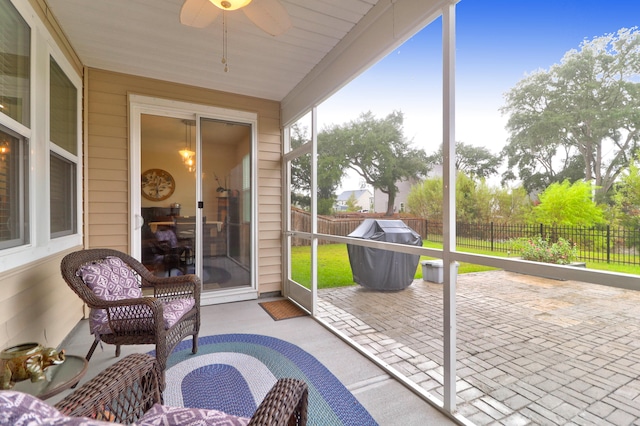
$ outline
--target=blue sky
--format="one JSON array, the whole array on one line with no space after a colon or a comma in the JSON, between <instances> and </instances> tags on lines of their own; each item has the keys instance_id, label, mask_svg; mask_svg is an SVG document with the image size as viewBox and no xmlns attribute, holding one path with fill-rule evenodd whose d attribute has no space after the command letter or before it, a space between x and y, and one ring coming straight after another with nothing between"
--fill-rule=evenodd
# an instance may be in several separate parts
<instances>
[{"instance_id":1,"label":"blue sky","mask_svg":"<svg viewBox=\"0 0 640 426\"><path fill-rule=\"evenodd\" d=\"M578 49L583 40L614 32L623 27L640 26L640 0L615 0L601 1L579 0L461 0L456 9L457 26L456 55L456 140L477 146L484 146L497 154L506 143L508 135L504 127L507 119L498 110L503 104L503 95L528 73L560 62L565 52L571 49ZM431 154L441 143L441 23L439 19L424 29L348 85L318 108L320 127L332 123L343 123L357 118L360 113L370 110L380 118L395 110L402 110L405 116L405 135Z\"/></svg>"}]
</instances>

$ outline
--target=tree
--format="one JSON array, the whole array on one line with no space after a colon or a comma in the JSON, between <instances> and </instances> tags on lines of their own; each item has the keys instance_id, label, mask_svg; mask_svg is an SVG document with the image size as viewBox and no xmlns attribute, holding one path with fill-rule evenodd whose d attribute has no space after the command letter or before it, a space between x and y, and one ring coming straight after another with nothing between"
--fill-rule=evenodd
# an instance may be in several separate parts
<instances>
[{"instance_id":1,"label":"tree","mask_svg":"<svg viewBox=\"0 0 640 426\"><path fill-rule=\"evenodd\" d=\"M533 206L531 200L526 191L522 186L514 188L498 188L494 190L494 201L495 209L493 215L495 221L499 221L505 223L525 223L530 215Z\"/></svg>"},{"instance_id":2,"label":"tree","mask_svg":"<svg viewBox=\"0 0 640 426\"><path fill-rule=\"evenodd\" d=\"M492 154L486 147L478 147L460 142L456 142L456 151L455 166L456 170L464 172L467 176L473 176L479 178L487 178L498 173L498 168L502 162L500 157ZM441 144L439 148L433 155L428 157L429 164L443 164L443 147Z\"/></svg>"},{"instance_id":3,"label":"tree","mask_svg":"<svg viewBox=\"0 0 640 426\"><path fill-rule=\"evenodd\" d=\"M310 156L304 155L297 158L291 162L291 182L292 190L291 195L292 203L307 211L310 207L311 170ZM297 122L290 127L290 140L291 148L294 149L299 147L310 141L305 127L301 127Z\"/></svg>"},{"instance_id":4,"label":"tree","mask_svg":"<svg viewBox=\"0 0 640 426\"><path fill-rule=\"evenodd\" d=\"M420 149L411 148L409 142L404 137L402 128L403 122L403 113L394 111L382 119L376 119L371 112L361 114L358 119L342 125L334 125L322 132L324 136L336 142L332 146L334 150L332 154L335 158L343 158L349 162L349 167L355 171L370 185L388 195L387 216L393 215L393 208L398 189L396 185L397 182L426 175L429 169L425 152Z\"/></svg>"},{"instance_id":5,"label":"tree","mask_svg":"<svg viewBox=\"0 0 640 426\"><path fill-rule=\"evenodd\" d=\"M600 194L605 194L611 189L617 176L627 167L640 139L640 85L637 81L640 74L640 34L636 28L619 30L616 34L610 34L581 43L580 50L571 50L564 55L560 64L553 65L548 71L540 70L526 77L506 94L506 103L501 112L510 115L507 125L510 135L508 143L501 153L508 159L509 172L504 179L520 178L528 192L540 191L553 182L585 180L594 182Z\"/></svg>"},{"instance_id":6,"label":"tree","mask_svg":"<svg viewBox=\"0 0 640 426\"><path fill-rule=\"evenodd\" d=\"M346 167L346 162L343 156L335 155L336 151L334 147L335 141L330 138L326 138L318 135L318 161L317 184L318 214L331 214L336 197L335 192L344 174ZM292 161L291 172L292 176L291 183L294 190L292 194L292 200L301 207L308 209L310 205L311 171L311 155L306 154ZM311 141L306 128L301 128L297 123L292 125L290 131L291 147L296 148Z\"/></svg>"},{"instance_id":7,"label":"tree","mask_svg":"<svg viewBox=\"0 0 640 426\"><path fill-rule=\"evenodd\" d=\"M456 186L456 220L468 223L481 222L489 222L494 220L496 207L498 203L496 196L496 191L489 186L484 179L477 181L459 171L457 175ZM443 181L441 177L427 179L412 187L408 195L407 202L408 209L413 214L430 220L443 221Z\"/></svg>"},{"instance_id":8,"label":"tree","mask_svg":"<svg viewBox=\"0 0 640 426\"><path fill-rule=\"evenodd\" d=\"M613 198L615 214L621 225L630 230L635 230L640 229L640 151L636 156L634 161L630 164L629 169L622 174L619 182L616 188L616 193ZM630 245L637 245L640 243L636 238L630 240Z\"/></svg>"},{"instance_id":9,"label":"tree","mask_svg":"<svg viewBox=\"0 0 640 426\"><path fill-rule=\"evenodd\" d=\"M456 182L456 220L468 223L489 222L492 220L493 204L492 195L490 190L484 179L477 181L458 170Z\"/></svg>"},{"instance_id":10,"label":"tree","mask_svg":"<svg viewBox=\"0 0 640 426\"><path fill-rule=\"evenodd\" d=\"M430 220L443 221L443 179L440 177L426 179L422 182L412 186L407 197L407 205L408 211L412 214Z\"/></svg>"},{"instance_id":11,"label":"tree","mask_svg":"<svg viewBox=\"0 0 640 426\"><path fill-rule=\"evenodd\" d=\"M356 212L362 209L362 207L357 204L357 199L354 192L352 192L350 196L346 201L347 212Z\"/></svg>"},{"instance_id":12,"label":"tree","mask_svg":"<svg viewBox=\"0 0 640 426\"><path fill-rule=\"evenodd\" d=\"M336 191L345 173L349 163L347 158L343 151L342 141L329 132L321 131L318 135L318 162L317 181L318 213L327 215L331 213L336 199Z\"/></svg>"},{"instance_id":13,"label":"tree","mask_svg":"<svg viewBox=\"0 0 640 426\"><path fill-rule=\"evenodd\" d=\"M582 226L591 226L604 222L604 214L603 209L592 200L592 187L590 183L582 181L571 183L567 180L560 183L553 183L539 195L539 204L533 208L533 219L537 222L547 225Z\"/></svg>"}]
</instances>

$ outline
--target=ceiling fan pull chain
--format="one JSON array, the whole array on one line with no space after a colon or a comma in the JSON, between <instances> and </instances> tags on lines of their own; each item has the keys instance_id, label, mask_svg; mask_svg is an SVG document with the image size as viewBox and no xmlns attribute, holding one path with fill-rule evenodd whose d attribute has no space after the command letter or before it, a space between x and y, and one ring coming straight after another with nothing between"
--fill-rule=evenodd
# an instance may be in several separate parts
<instances>
[{"instance_id":1,"label":"ceiling fan pull chain","mask_svg":"<svg viewBox=\"0 0 640 426\"><path fill-rule=\"evenodd\" d=\"M226 13L223 9L222 13L223 17L223 49L222 64L224 64L224 72L228 72L227 55L227 28Z\"/></svg>"}]
</instances>

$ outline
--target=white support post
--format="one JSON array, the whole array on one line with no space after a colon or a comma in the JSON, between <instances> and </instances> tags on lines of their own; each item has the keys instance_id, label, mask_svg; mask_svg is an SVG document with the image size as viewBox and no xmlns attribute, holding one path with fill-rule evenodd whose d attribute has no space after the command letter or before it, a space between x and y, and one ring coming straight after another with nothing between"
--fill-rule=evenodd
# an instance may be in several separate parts
<instances>
[{"instance_id":1,"label":"white support post","mask_svg":"<svg viewBox=\"0 0 640 426\"><path fill-rule=\"evenodd\" d=\"M443 181L444 200L443 271L444 284L443 288L444 336L444 409L452 414L456 408L456 279L457 275L455 263L451 257L451 252L456 250L456 202L455 198L456 190L455 150L455 4L450 4L443 9L442 21L443 41Z\"/></svg>"},{"instance_id":2,"label":"white support post","mask_svg":"<svg viewBox=\"0 0 640 426\"><path fill-rule=\"evenodd\" d=\"M317 225L317 154L318 151L317 146L318 141L317 136L317 108L315 105L311 111L311 134L312 142L311 162L311 192L310 196L311 204L311 232L312 236L311 245L311 305L312 315L317 315L317 282L318 272L317 263L318 245L317 234L318 230Z\"/></svg>"}]
</instances>

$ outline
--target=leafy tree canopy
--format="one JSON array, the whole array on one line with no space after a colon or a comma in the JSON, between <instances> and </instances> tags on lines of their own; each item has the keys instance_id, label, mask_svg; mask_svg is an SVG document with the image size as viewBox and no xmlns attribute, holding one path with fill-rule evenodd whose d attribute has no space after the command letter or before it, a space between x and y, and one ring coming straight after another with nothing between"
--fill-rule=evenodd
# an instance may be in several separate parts
<instances>
[{"instance_id":1,"label":"leafy tree canopy","mask_svg":"<svg viewBox=\"0 0 640 426\"><path fill-rule=\"evenodd\" d=\"M347 212L356 212L363 208L359 205L354 192L352 192L348 199L346 201Z\"/></svg>"},{"instance_id":2,"label":"leafy tree canopy","mask_svg":"<svg viewBox=\"0 0 640 426\"><path fill-rule=\"evenodd\" d=\"M540 70L526 77L506 94L506 104L501 110L509 116L507 127L510 134L509 141L502 153L508 160L509 171L504 179L520 178L528 192L539 191L554 182L585 180L594 182L602 194L607 193L612 187L618 175L627 167L640 139L640 38L640 34L636 27L584 41L578 50L571 50L564 55L560 64L553 65L549 70Z\"/></svg>"},{"instance_id":3,"label":"leafy tree canopy","mask_svg":"<svg viewBox=\"0 0 640 426\"><path fill-rule=\"evenodd\" d=\"M322 133L318 137L318 169L317 176L318 214L331 214L336 197L335 192L340 183L347 166L345 156L336 153L334 145L340 142ZM306 154L292 161L291 168L291 184L293 188L292 200L302 208L308 209L310 205L311 171L311 154ZM297 123L291 126L290 133L291 147L295 149L310 141L307 129L300 126Z\"/></svg>"},{"instance_id":4,"label":"leafy tree canopy","mask_svg":"<svg viewBox=\"0 0 640 426\"><path fill-rule=\"evenodd\" d=\"M327 152L327 156L333 156L339 162L344 161L348 162L348 166L355 171L370 185L388 195L388 202L386 215L392 215L395 198L398 192L397 182L425 176L429 169L425 152L420 149L412 148L403 134L403 113L395 110L384 118L378 119L370 112L363 113L357 119L341 125L333 125L323 130L318 136L332 141L331 152Z\"/></svg>"},{"instance_id":5,"label":"leafy tree canopy","mask_svg":"<svg viewBox=\"0 0 640 426\"><path fill-rule=\"evenodd\" d=\"M627 171L622 174L616 189L616 193L614 197L615 214L621 225L630 229L640 229L640 152L637 152L635 159L630 165Z\"/></svg>"},{"instance_id":6,"label":"leafy tree canopy","mask_svg":"<svg viewBox=\"0 0 640 426\"><path fill-rule=\"evenodd\" d=\"M537 222L549 225L584 226L592 226L596 224L604 222L604 216L603 209L592 200L592 188L591 184L583 181L577 181L572 184L567 179L561 183L553 183L539 195L539 204L533 208L533 219Z\"/></svg>"},{"instance_id":7,"label":"leafy tree canopy","mask_svg":"<svg viewBox=\"0 0 640 426\"><path fill-rule=\"evenodd\" d=\"M493 204L494 205L493 220L505 223L525 223L531 212L533 205L529 196L523 186L513 188L508 188L504 187L495 189L493 197L494 197Z\"/></svg>"},{"instance_id":8,"label":"leafy tree canopy","mask_svg":"<svg viewBox=\"0 0 640 426\"><path fill-rule=\"evenodd\" d=\"M504 222L522 222L527 217L531 210L531 203L524 189L520 187L512 190L505 188L491 188L484 179L475 180L458 170L456 184L456 220L468 223L497 221ZM411 187L407 200L408 209L413 214L430 220L443 221L443 181L441 177L427 179L422 182Z\"/></svg>"},{"instance_id":9,"label":"leafy tree canopy","mask_svg":"<svg viewBox=\"0 0 640 426\"><path fill-rule=\"evenodd\" d=\"M494 155L485 147L478 147L460 142L456 142L456 155L455 164L456 170L460 171L469 176L480 178L487 178L498 173L498 168L502 162L500 156ZM443 147L441 144L438 151L428 157L430 164L443 164Z\"/></svg>"},{"instance_id":10,"label":"leafy tree canopy","mask_svg":"<svg viewBox=\"0 0 640 426\"><path fill-rule=\"evenodd\" d=\"M408 211L412 214L430 220L443 221L443 179L439 177L427 179L411 187L410 191L407 197L407 205Z\"/></svg>"}]
</instances>

